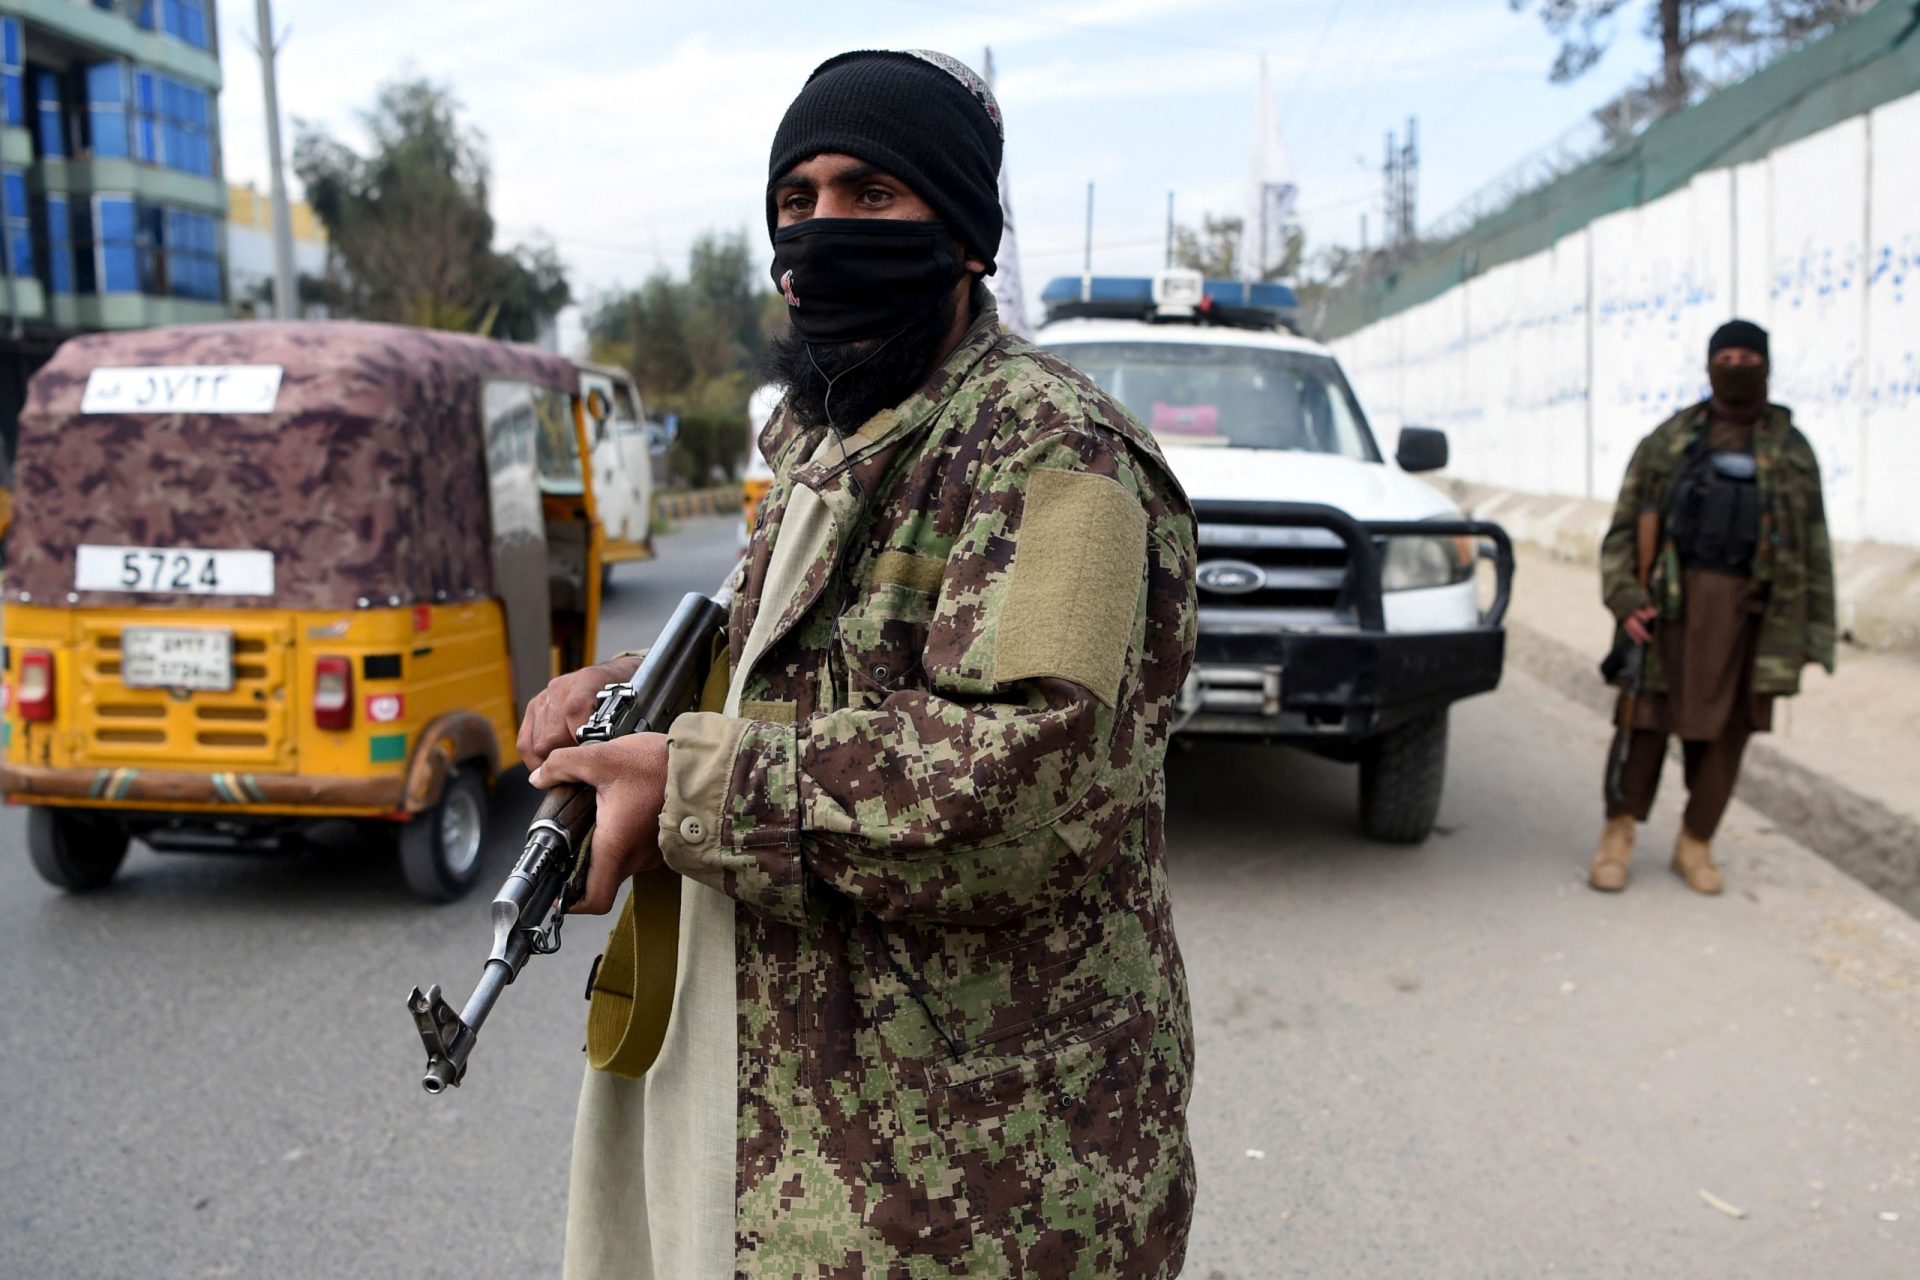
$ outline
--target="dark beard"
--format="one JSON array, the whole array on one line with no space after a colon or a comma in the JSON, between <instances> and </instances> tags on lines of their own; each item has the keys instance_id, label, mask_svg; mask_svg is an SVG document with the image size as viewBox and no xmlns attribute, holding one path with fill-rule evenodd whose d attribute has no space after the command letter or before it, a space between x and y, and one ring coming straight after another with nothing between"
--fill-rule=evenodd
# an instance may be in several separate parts
<instances>
[{"instance_id":1,"label":"dark beard","mask_svg":"<svg viewBox=\"0 0 1920 1280\"><path fill-rule=\"evenodd\" d=\"M897 405L919 388L932 371L933 361L953 325L959 294L950 294L890 338L810 345L792 329L770 341L762 361L762 374L768 382L786 387L785 404L799 423L808 429L828 426L842 436L854 432L877 412Z\"/></svg>"}]
</instances>

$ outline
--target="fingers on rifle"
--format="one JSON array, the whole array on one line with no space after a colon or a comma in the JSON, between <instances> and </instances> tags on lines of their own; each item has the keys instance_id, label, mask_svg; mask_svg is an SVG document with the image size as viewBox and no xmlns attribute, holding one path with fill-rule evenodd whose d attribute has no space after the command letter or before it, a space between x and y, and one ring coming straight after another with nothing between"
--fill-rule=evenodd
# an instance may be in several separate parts
<instances>
[{"instance_id":1,"label":"fingers on rifle","mask_svg":"<svg viewBox=\"0 0 1920 1280\"><path fill-rule=\"evenodd\" d=\"M620 889L620 872L611 858L596 858L588 866L588 891L582 900L582 909L590 915L604 915L612 910L612 901Z\"/></svg>"},{"instance_id":2,"label":"fingers on rifle","mask_svg":"<svg viewBox=\"0 0 1920 1280\"><path fill-rule=\"evenodd\" d=\"M555 700L544 690L532 700L523 721L516 745L523 761L531 771L539 768L558 741L553 730L556 717ZM571 742L571 735L566 735L565 740Z\"/></svg>"},{"instance_id":3,"label":"fingers on rifle","mask_svg":"<svg viewBox=\"0 0 1920 1280\"><path fill-rule=\"evenodd\" d=\"M596 849L589 865L584 891L574 910L584 914L604 914L611 910L618 891L620 879L620 859L612 855L617 851Z\"/></svg>"},{"instance_id":4,"label":"fingers on rifle","mask_svg":"<svg viewBox=\"0 0 1920 1280\"><path fill-rule=\"evenodd\" d=\"M577 748L561 747L547 753L544 760L530 776L529 781L538 788L546 789L563 782L583 781L578 770Z\"/></svg>"}]
</instances>

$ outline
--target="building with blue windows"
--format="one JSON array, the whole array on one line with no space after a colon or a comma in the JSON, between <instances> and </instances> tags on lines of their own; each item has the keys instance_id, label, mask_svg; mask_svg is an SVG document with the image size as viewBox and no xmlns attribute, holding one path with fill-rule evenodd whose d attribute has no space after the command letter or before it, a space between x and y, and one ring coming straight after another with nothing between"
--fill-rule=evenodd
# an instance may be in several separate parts
<instances>
[{"instance_id":1,"label":"building with blue windows","mask_svg":"<svg viewBox=\"0 0 1920 1280\"><path fill-rule=\"evenodd\" d=\"M218 319L230 314L224 279L227 190L222 177L217 108L221 79L215 25L215 0L0 0L0 353L0 422L10 446L25 380L65 337L77 332Z\"/></svg>"}]
</instances>

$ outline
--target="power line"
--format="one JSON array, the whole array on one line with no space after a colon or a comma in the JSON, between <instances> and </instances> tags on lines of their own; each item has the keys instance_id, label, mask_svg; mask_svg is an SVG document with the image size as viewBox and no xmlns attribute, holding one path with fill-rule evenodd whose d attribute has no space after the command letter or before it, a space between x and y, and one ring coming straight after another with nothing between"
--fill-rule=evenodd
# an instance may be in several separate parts
<instances>
[{"instance_id":1,"label":"power line","mask_svg":"<svg viewBox=\"0 0 1920 1280\"><path fill-rule=\"evenodd\" d=\"M1312 46L1303 66L1312 66L1316 64L1320 53L1324 47L1338 18L1344 7L1344 0L1336 0L1329 7L1328 16ZM1284 121L1299 91L1300 78L1296 78L1276 108Z\"/></svg>"},{"instance_id":2,"label":"power line","mask_svg":"<svg viewBox=\"0 0 1920 1280\"><path fill-rule=\"evenodd\" d=\"M1247 46L1208 41L1160 32L1148 32L1097 22L1069 22L1028 11L1015 11L955 0L894 0L895 3L1028 22L1057 31L1090 33L1164 46L1169 44L1257 58L1261 50Z\"/></svg>"}]
</instances>

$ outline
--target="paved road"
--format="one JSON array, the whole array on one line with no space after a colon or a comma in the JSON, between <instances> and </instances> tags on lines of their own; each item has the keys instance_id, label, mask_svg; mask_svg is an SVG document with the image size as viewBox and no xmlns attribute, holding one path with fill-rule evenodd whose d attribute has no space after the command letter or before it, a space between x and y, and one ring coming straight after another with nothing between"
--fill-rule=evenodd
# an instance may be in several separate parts
<instances>
[{"instance_id":1,"label":"paved road","mask_svg":"<svg viewBox=\"0 0 1920 1280\"><path fill-rule=\"evenodd\" d=\"M1736 806L1724 842L1733 890L1718 902L1689 896L1659 863L1675 817L1663 807L1629 893L1601 899L1577 878L1594 822L1602 727L1540 686L1518 676L1458 714L1444 833L1419 850L1372 847L1351 833L1351 772L1290 753L1195 748L1171 765L1173 867L1179 930L1195 989L1200 1052L1194 1123L1203 1183L1187 1276L1213 1280L1282 1276L1915 1276L1920 1264L1920 927ZM340 855L257 861L135 854L115 887L89 899L65 899L40 885L25 861L19 812L0 815L0 1277L458 1277L556 1274L586 972L599 930L579 925L560 956L536 962L507 996L464 1089L429 1099L401 997L414 982L439 981L463 995L486 944L485 893L437 910L413 904L386 860ZM731 552L731 526L708 520L666 541L660 562L621 570L607 647L646 637L684 590L713 585ZM496 801L486 886L505 873L533 799L516 781ZM1737 1221L1702 1200L1703 1189L1747 1213Z\"/></svg>"}]
</instances>

